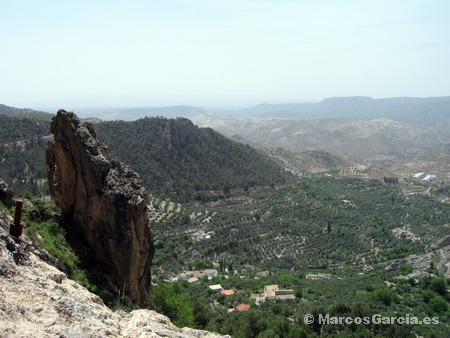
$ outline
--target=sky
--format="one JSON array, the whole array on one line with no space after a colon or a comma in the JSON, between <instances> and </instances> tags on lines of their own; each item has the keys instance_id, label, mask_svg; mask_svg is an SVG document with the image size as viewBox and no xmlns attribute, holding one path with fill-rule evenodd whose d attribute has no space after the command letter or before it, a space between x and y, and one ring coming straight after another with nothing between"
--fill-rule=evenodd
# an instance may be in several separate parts
<instances>
[{"instance_id":1,"label":"sky","mask_svg":"<svg viewBox=\"0 0 450 338\"><path fill-rule=\"evenodd\" d=\"M318 101L326 97L349 96L369 96L375 98L406 96L425 97L450 95L450 0L164 0L158 1L146 0L76 0L0 0L0 103L21 108L85 108L190 105L206 107L244 107L264 102L275 103Z\"/></svg>"}]
</instances>

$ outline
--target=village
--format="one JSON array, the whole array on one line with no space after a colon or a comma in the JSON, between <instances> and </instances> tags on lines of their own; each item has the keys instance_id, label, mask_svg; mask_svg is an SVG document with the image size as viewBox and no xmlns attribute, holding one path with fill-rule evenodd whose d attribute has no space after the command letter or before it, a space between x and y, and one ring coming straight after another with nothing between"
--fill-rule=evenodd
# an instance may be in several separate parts
<instances>
[{"instance_id":1,"label":"village","mask_svg":"<svg viewBox=\"0 0 450 338\"><path fill-rule=\"evenodd\" d=\"M225 289L220 283L213 284L212 281L219 277L223 277L226 281L230 279L230 275L228 269L224 270L225 274L219 276L219 270L212 268L208 269L198 270L191 270L185 271L175 276L165 280L165 282L173 283L181 281L185 281L191 284L203 281L211 281L211 282L208 286L209 292L231 299L239 293L245 292L238 287ZM294 289L282 289L276 284L269 284L264 287L263 293L251 293L249 298L255 305L259 305L268 300L294 300L296 296ZM253 306L250 304L244 303L240 303L228 308L228 312L240 312L248 310ZM271 271L259 271L253 278L255 281L271 275ZM245 280L251 278L247 274L238 276L240 280ZM231 273L234 278L238 275L238 271L232 271ZM219 302L215 301L216 305Z\"/></svg>"},{"instance_id":2,"label":"village","mask_svg":"<svg viewBox=\"0 0 450 338\"><path fill-rule=\"evenodd\" d=\"M220 268L216 262L211 268L196 270L187 270L164 280L164 282L171 283L183 282L190 284L205 283L209 293L216 296L212 302L217 305L219 301L216 299L229 300L220 302L221 304L233 304L227 308L228 313L246 311L255 306L260 305L267 301L287 301L294 300L301 297L301 292L300 294L293 288L283 288L276 284L270 284L271 279L269 277L273 274L269 271L248 272L253 268L249 266L239 273L236 270L230 271L226 268L219 272L215 267ZM321 280L342 279L336 275L327 273L311 273L304 276L307 280ZM251 292L250 294L245 290L243 290L240 281L248 281L251 280L261 282L257 285L264 285L258 292ZM220 281L227 281L227 284L235 284L234 287L224 287ZM364 266L362 270L368 272L374 269L368 266ZM238 295L246 293L247 298ZM244 299L250 300L247 302L238 302ZM269 282L264 286L266 280ZM236 279L238 282L231 282Z\"/></svg>"}]
</instances>

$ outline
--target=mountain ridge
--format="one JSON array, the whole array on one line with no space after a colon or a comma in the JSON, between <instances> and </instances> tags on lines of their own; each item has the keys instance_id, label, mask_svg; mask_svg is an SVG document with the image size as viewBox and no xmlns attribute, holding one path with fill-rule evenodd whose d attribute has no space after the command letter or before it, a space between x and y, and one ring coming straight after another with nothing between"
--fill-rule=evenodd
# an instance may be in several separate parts
<instances>
[{"instance_id":1,"label":"mountain ridge","mask_svg":"<svg viewBox=\"0 0 450 338\"><path fill-rule=\"evenodd\" d=\"M289 176L282 168L263 154L248 145L236 142L218 133L210 128L200 128L185 118L170 119L158 117L152 117L129 122L119 121L104 122L96 125L96 132L100 140L107 144L113 154L128 163L142 176L144 183L153 192L178 196L182 198L196 192L211 190L247 189L254 186L267 186L284 182ZM141 150L139 154L128 151L132 148Z\"/></svg>"},{"instance_id":2,"label":"mountain ridge","mask_svg":"<svg viewBox=\"0 0 450 338\"><path fill-rule=\"evenodd\" d=\"M164 106L158 107L153 106L104 108L83 108L74 110L82 118L94 117L106 120L135 120L146 116L183 117L189 118L200 114L211 113L218 115L226 115L265 118L286 118L298 120L305 120L329 118L375 119L384 118L445 129L450 128L450 96L428 97L406 97L373 98L366 96L350 96L346 97L328 97L316 102L290 103L261 103L253 106L234 109L228 109L183 105ZM14 115L34 111L30 109L21 109L0 105L0 114Z\"/></svg>"},{"instance_id":3,"label":"mountain ridge","mask_svg":"<svg viewBox=\"0 0 450 338\"><path fill-rule=\"evenodd\" d=\"M450 96L422 98L414 97L399 97L376 99L369 97L358 96L354 97L338 97L326 98L319 102L292 103L282 104L263 104L230 112L230 115L249 116L264 118L288 118L298 120L305 120L331 118L374 119L379 118L386 118L415 124L431 126L446 129L450 128Z\"/></svg>"}]
</instances>

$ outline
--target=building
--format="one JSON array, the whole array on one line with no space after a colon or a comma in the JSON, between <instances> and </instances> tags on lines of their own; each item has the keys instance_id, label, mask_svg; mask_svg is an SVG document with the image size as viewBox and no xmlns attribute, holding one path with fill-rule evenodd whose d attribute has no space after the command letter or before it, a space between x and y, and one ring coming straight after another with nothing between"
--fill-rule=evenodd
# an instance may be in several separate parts
<instances>
[{"instance_id":1,"label":"building","mask_svg":"<svg viewBox=\"0 0 450 338\"><path fill-rule=\"evenodd\" d=\"M221 290L220 292L221 294L226 296L230 296L235 294L234 290L230 289L226 290Z\"/></svg>"},{"instance_id":2,"label":"building","mask_svg":"<svg viewBox=\"0 0 450 338\"><path fill-rule=\"evenodd\" d=\"M337 277L336 275L330 274L309 274L305 276L307 277L305 278L313 280L330 279L336 279Z\"/></svg>"},{"instance_id":3,"label":"building","mask_svg":"<svg viewBox=\"0 0 450 338\"><path fill-rule=\"evenodd\" d=\"M295 299L295 295L294 290L290 289L286 289L284 290L275 290L275 299L278 300L284 300Z\"/></svg>"},{"instance_id":4,"label":"building","mask_svg":"<svg viewBox=\"0 0 450 338\"><path fill-rule=\"evenodd\" d=\"M234 308L228 308L228 313L232 313L233 312L238 311L240 312L249 310L252 307L248 304L241 304L239 305Z\"/></svg>"},{"instance_id":5,"label":"building","mask_svg":"<svg viewBox=\"0 0 450 338\"><path fill-rule=\"evenodd\" d=\"M214 269L206 269L204 270L196 271L198 270L190 271L185 271L177 276L178 280L179 279L189 280L188 281L193 278L197 278L197 280L203 279L204 278L208 278L206 279L210 280L218 276L218 270Z\"/></svg>"},{"instance_id":6,"label":"building","mask_svg":"<svg viewBox=\"0 0 450 338\"><path fill-rule=\"evenodd\" d=\"M264 287L264 294L266 299L275 299L275 291L279 289L278 285L268 285Z\"/></svg>"},{"instance_id":7,"label":"building","mask_svg":"<svg viewBox=\"0 0 450 338\"><path fill-rule=\"evenodd\" d=\"M290 289L280 290L278 286L279 285L269 285L264 287L264 294L266 299L273 300L280 300L295 299L295 294L294 290Z\"/></svg>"},{"instance_id":8,"label":"building","mask_svg":"<svg viewBox=\"0 0 450 338\"><path fill-rule=\"evenodd\" d=\"M214 285L210 285L209 288L214 291L217 292L222 292L220 291L224 290L222 286L220 284L216 284Z\"/></svg>"},{"instance_id":9,"label":"building","mask_svg":"<svg viewBox=\"0 0 450 338\"><path fill-rule=\"evenodd\" d=\"M237 306L236 307L235 309L240 312L249 310L252 307L248 304L241 304Z\"/></svg>"}]
</instances>

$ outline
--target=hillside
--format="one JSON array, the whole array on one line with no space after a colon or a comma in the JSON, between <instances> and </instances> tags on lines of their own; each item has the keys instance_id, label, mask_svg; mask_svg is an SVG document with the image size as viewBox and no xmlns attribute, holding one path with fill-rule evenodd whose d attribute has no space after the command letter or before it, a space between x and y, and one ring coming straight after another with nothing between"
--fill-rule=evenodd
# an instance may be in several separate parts
<instances>
[{"instance_id":1,"label":"hillside","mask_svg":"<svg viewBox=\"0 0 450 338\"><path fill-rule=\"evenodd\" d=\"M128 163L142 176L144 183L154 194L166 196L179 201L192 198L194 193L207 190L218 190L227 192L231 189L247 189L254 186L264 186L281 184L289 179L289 175L278 165L268 157L257 151L253 147L233 141L217 133L211 129L199 128L187 119L147 118L131 122L117 121L99 122L94 127L101 141L107 144L113 154ZM31 111L2 106L12 116L0 115L0 174L13 188L17 195L28 191L34 194L44 194L48 192L47 183L47 169L45 163L45 149L49 132L50 114L45 115L47 119L41 120L41 114Z\"/></svg>"},{"instance_id":2,"label":"hillside","mask_svg":"<svg viewBox=\"0 0 450 338\"><path fill-rule=\"evenodd\" d=\"M450 97L432 97L428 98L402 97L375 99L368 97L337 97L333 98L327 98L319 102L294 103L280 104L262 104L252 107L227 112L227 114L242 116L250 116L262 118L285 118L301 120L322 119L335 119L344 118L369 120L374 119L385 118L420 125L430 126L438 128L446 129L450 128L450 119L449 115L450 107Z\"/></svg>"},{"instance_id":3,"label":"hillside","mask_svg":"<svg viewBox=\"0 0 450 338\"><path fill-rule=\"evenodd\" d=\"M227 135L239 135L244 138L270 148L281 147L291 151L298 152L311 150L326 151L335 155L345 157L349 159L371 161L381 156L402 157L408 154L447 142L449 138L449 131L386 119L364 120L342 119L325 119L301 121L286 119L274 119L248 118L233 116L218 116L209 114L191 118L199 126L212 128Z\"/></svg>"},{"instance_id":4,"label":"hillside","mask_svg":"<svg viewBox=\"0 0 450 338\"><path fill-rule=\"evenodd\" d=\"M9 183L17 194L23 194L24 191L29 191L35 194L46 193L48 189L46 182L47 174L47 170L45 162L45 154L46 138L49 133L49 122L38 120L28 117L16 117L0 115L0 176Z\"/></svg>"},{"instance_id":5,"label":"hillside","mask_svg":"<svg viewBox=\"0 0 450 338\"><path fill-rule=\"evenodd\" d=\"M26 117L41 121L48 121L50 120L52 115L48 113L40 111L33 110L29 108L18 108L12 107L2 104L0 104L0 115L3 115L17 117L21 118Z\"/></svg>"},{"instance_id":6,"label":"hillside","mask_svg":"<svg viewBox=\"0 0 450 338\"><path fill-rule=\"evenodd\" d=\"M450 256L448 233L450 219L449 204L430 194L404 193L402 187L414 183L389 184L344 172L336 175L304 175L298 183L274 188L252 189L246 194L236 193L224 199L201 204L181 204L163 200L154 200L149 212L155 238L156 253L152 273L158 286L153 288L154 295L177 295L182 303L196 311L198 301L215 304L213 310L202 309L206 329L239 337L256 336L255 331L273 338L278 331L280 336L297 337L315 335L385 337L448 336ZM440 325L320 325L317 321L318 314L354 317L370 317L378 313L386 316L437 317ZM295 292L295 300L268 300L265 291L270 284ZM176 322L183 320L182 314L163 299L157 298L156 306ZM226 312L241 303L251 304L251 309L238 317ZM235 292L231 297L204 291L214 284ZM304 315L314 313L316 320L314 325L305 326ZM429 183L429 192L437 185ZM218 275L210 280L209 274Z\"/></svg>"},{"instance_id":7,"label":"hillside","mask_svg":"<svg viewBox=\"0 0 450 338\"><path fill-rule=\"evenodd\" d=\"M176 258L186 262L195 258L216 259L222 255L235 262L267 265L273 267L301 269L307 267L316 268L335 267L345 264L359 265L364 260L369 264L380 262L422 252L433 243L447 234L450 220L449 205L429 196L415 195L405 196L400 186L385 184L377 180L341 175L331 176L314 175L309 178L304 176L298 184L284 186L277 189L256 189L247 194L235 194L222 201L211 202L202 207L176 206L169 208L161 205L157 210L169 210L166 217L155 220L154 230L156 241L164 250L155 255L166 262ZM168 250L171 240L175 243L178 253Z\"/></svg>"},{"instance_id":8,"label":"hillside","mask_svg":"<svg viewBox=\"0 0 450 338\"><path fill-rule=\"evenodd\" d=\"M355 163L343 158L324 151L319 151L311 150L313 151L295 152L289 151L282 148L266 149L266 153L273 159L278 162L293 173L312 173L335 172L355 165Z\"/></svg>"},{"instance_id":9,"label":"hillside","mask_svg":"<svg viewBox=\"0 0 450 338\"><path fill-rule=\"evenodd\" d=\"M289 176L283 169L269 158L248 145L244 145L229 139L208 128L198 128L189 120L182 118L173 119L159 118L146 118L130 122L118 121L104 122L96 125L95 129L99 139L108 146L112 154L127 163L141 175L146 186L154 193L159 195L168 196L176 200L184 200L196 192L213 190L227 192L233 189L246 190L251 187L276 185L285 182Z\"/></svg>"}]
</instances>

